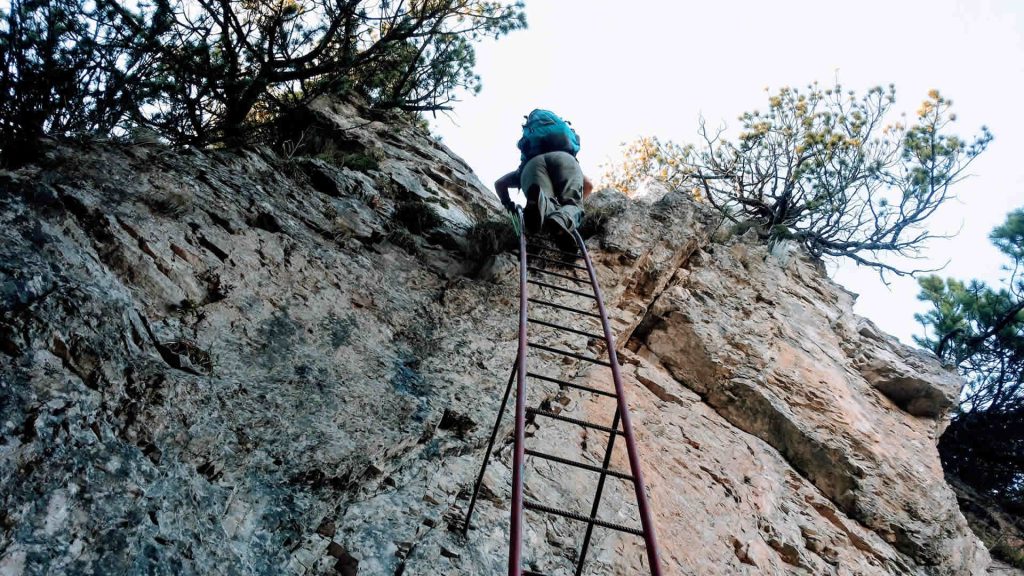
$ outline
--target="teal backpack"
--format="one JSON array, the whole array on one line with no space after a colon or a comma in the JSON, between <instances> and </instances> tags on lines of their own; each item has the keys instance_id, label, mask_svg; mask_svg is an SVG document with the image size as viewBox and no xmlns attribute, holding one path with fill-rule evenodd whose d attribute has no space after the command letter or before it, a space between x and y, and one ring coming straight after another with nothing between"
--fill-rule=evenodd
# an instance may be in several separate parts
<instances>
[{"instance_id":1,"label":"teal backpack","mask_svg":"<svg viewBox=\"0 0 1024 576\"><path fill-rule=\"evenodd\" d=\"M540 154L556 151L563 151L575 155L580 151L580 142L579 137L568 122L551 112L546 110L536 109L530 113L523 127L523 134L517 144L521 154L521 163L525 163L530 159Z\"/></svg>"}]
</instances>

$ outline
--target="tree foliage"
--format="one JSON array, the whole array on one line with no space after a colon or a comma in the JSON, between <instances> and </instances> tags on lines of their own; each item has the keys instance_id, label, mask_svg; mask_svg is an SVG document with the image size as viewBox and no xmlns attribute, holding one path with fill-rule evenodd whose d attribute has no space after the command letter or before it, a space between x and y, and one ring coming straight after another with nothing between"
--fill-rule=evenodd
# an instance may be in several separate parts
<instances>
[{"instance_id":1,"label":"tree foliage","mask_svg":"<svg viewBox=\"0 0 1024 576\"><path fill-rule=\"evenodd\" d=\"M860 264L899 274L912 273L886 262L885 254L915 257L923 244L934 235L922 225L951 196L950 187L965 177L967 167L984 150L992 137L985 128L970 142L947 132L956 116L950 112L952 103L933 89L911 123L890 118L896 90L877 87L860 96L837 85L824 90L815 83L803 91L787 87L770 96L767 110L741 114L738 138L727 139L724 128L710 130L702 120L699 129L700 145L682 145L650 139L633 145L619 169L613 171L613 184L628 185L643 177L655 177L672 187L691 189L732 221L756 224L766 241L789 239L800 243L814 256L848 257Z\"/></svg>"},{"instance_id":2,"label":"tree foliage","mask_svg":"<svg viewBox=\"0 0 1024 576\"><path fill-rule=\"evenodd\" d=\"M472 42L482 37L497 37L526 25L521 5L475 0L171 0L173 18L168 30L158 37L157 49L164 53L159 71L165 81L159 109L147 119L162 131L184 141L243 140L246 132L286 107L331 92L358 91L379 108L396 108L408 111L434 111L448 108L457 89L479 90L479 78L473 74L475 59Z\"/></svg>"},{"instance_id":3,"label":"tree foliage","mask_svg":"<svg viewBox=\"0 0 1024 576\"><path fill-rule=\"evenodd\" d=\"M6 11L0 10L0 151L10 159L33 153L35 141L45 134L64 136L74 134L107 133L125 122L142 97L151 56L131 50L136 41L122 25L119 16L94 3L77 0L11 0Z\"/></svg>"},{"instance_id":4,"label":"tree foliage","mask_svg":"<svg viewBox=\"0 0 1024 576\"><path fill-rule=\"evenodd\" d=\"M656 137L641 137L634 141L623 145L621 151L621 160L606 167L601 181L604 186L614 188L628 195L635 195L652 181L658 182L670 190L674 190L692 186L687 162L693 152L692 147L680 145L670 140L662 140ZM692 192L700 199L700 188L693 188Z\"/></svg>"},{"instance_id":5,"label":"tree foliage","mask_svg":"<svg viewBox=\"0 0 1024 576\"><path fill-rule=\"evenodd\" d=\"M958 413L939 444L945 468L980 491L1024 507L1024 208L1009 214L1005 223L995 229L989 238L1011 262L1006 268L1005 286L994 288L978 281L965 282L930 276L919 279L921 290L919 298L931 304L929 312L915 316L926 329L926 335L915 340L958 368L966 382Z\"/></svg>"},{"instance_id":6,"label":"tree foliage","mask_svg":"<svg viewBox=\"0 0 1024 576\"><path fill-rule=\"evenodd\" d=\"M6 157L14 148L18 133L31 140L45 132L58 135L86 132L108 133L146 126L176 143L243 143L287 109L326 93L363 95L376 108L424 112L448 109L459 90L479 91L473 42L486 37L496 38L526 25L522 1L511 3L483 0L154 0L149 4L126 0L14 0L0 30L0 86L5 101L0 110L1 148Z\"/></svg>"}]
</instances>

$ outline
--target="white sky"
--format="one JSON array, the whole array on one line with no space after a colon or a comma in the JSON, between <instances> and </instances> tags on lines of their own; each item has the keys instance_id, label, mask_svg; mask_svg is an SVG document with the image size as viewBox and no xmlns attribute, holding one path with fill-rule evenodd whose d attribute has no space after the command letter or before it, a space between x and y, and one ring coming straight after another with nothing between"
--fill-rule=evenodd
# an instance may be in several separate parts
<instances>
[{"instance_id":1,"label":"white sky","mask_svg":"<svg viewBox=\"0 0 1024 576\"><path fill-rule=\"evenodd\" d=\"M875 85L896 84L898 109L913 113L932 87L954 101L955 131L963 137L973 136L984 123L996 138L969 171L975 175L954 189L960 200L948 204L932 221L935 232L960 232L953 240L935 240L928 251L935 267L951 261L941 275L997 281L1002 260L986 237L1010 210L1024 203L1024 0L861 0L855 3L820 0L720 0L716 2L636 0L526 0L529 29L477 47L478 67L484 87L480 96L463 98L449 118L438 117L433 126L447 144L468 161L486 184L518 165L516 145L523 116L534 108L548 108L572 121L583 142L579 158L587 174L599 178L602 164L616 157L620 144L646 134L683 142L695 142L698 118L703 115L711 126L723 122L735 128L740 112L768 107L764 87L804 86L813 81L830 85L837 77L845 87L861 92ZM927 308L916 300L916 280L895 278L888 289L873 271L842 265L834 277L860 296L855 310L906 342L921 332L912 315Z\"/></svg>"}]
</instances>

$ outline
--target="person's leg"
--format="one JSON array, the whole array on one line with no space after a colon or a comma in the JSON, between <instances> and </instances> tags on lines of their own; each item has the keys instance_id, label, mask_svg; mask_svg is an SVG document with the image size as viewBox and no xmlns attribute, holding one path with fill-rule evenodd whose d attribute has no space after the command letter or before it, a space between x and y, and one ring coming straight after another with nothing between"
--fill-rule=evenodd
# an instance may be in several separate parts
<instances>
[{"instance_id":1,"label":"person's leg","mask_svg":"<svg viewBox=\"0 0 1024 576\"><path fill-rule=\"evenodd\" d=\"M528 232L538 232L549 214L557 206L552 201L553 188L547 165L543 155L539 155L528 161L521 170L520 182L521 188L527 200L527 205L524 215L526 219L526 227Z\"/></svg>"},{"instance_id":2,"label":"person's leg","mask_svg":"<svg viewBox=\"0 0 1024 576\"><path fill-rule=\"evenodd\" d=\"M549 216L558 220L561 227L569 231L579 226L583 215L582 208L583 174L578 162L571 154L560 152L545 155L545 160L547 172L550 176L554 198L558 205L557 211L548 212Z\"/></svg>"}]
</instances>

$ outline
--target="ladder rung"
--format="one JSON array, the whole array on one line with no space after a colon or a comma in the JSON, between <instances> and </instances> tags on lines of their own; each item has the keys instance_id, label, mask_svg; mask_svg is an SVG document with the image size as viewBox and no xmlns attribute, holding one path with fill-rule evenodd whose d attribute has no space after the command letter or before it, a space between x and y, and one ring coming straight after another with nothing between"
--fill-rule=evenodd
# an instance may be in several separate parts
<instances>
[{"instance_id":1,"label":"ladder rung","mask_svg":"<svg viewBox=\"0 0 1024 576\"><path fill-rule=\"evenodd\" d=\"M528 280L527 282L534 285L567 293L596 300L596 296L595 295L562 287L556 285L535 280Z\"/></svg>"},{"instance_id":2,"label":"ladder rung","mask_svg":"<svg viewBox=\"0 0 1024 576\"><path fill-rule=\"evenodd\" d=\"M527 376L554 383L559 385L573 388L592 393L606 396L614 398L617 397L615 393L601 390L586 386L572 383L560 380L550 377L529 372L528 371Z\"/></svg>"},{"instance_id":3,"label":"ladder rung","mask_svg":"<svg viewBox=\"0 0 1024 576\"><path fill-rule=\"evenodd\" d=\"M576 313L596 318L600 318L600 314L586 311L550 302L533 298L528 298L529 302L544 306L550 307Z\"/></svg>"},{"instance_id":4,"label":"ladder rung","mask_svg":"<svg viewBox=\"0 0 1024 576\"><path fill-rule=\"evenodd\" d=\"M628 527L616 524L599 519L585 516L571 512L557 509L546 506L528 500L523 503L524 508L527 509L556 515L577 521L607 528L640 536L644 536L643 530Z\"/></svg>"},{"instance_id":5,"label":"ladder rung","mask_svg":"<svg viewBox=\"0 0 1024 576\"><path fill-rule=\"evenodd\" d=\"M589 280L578 278L564 274L554 272L540 268L527 266L528 271L530 271L543 274L557 277L575 282L579 284L589 285L590 284Z\"/></svg>"},{"instance_id":6,"label":"ladder rung","mask_svg":"<svg viewBox=\"0 0 1024 576\"><path fill-rule=\"evenodd\" d=\"M603 341L605 336L590 333L543 320L532 318L528 318L528 322L545 326L552 328L574 333Z\"/></svg>"},{"instance_id":7,"label":"ladder rung","mask_svg":"<svg viewBox=\"0 0 1024 576\"><path fill-rule=\"evenodd\" d=\"M527 248L536 248L556 253L562 255L567 256L578 259L582 257L577 248L577 252L570 252L558 249L548 245L542 244L535 244Z\"/></svg>"},{"instance_id":8,"label":"ladder rung","mask_svg":"<svg viewBox=\"0 0 1024 576\"><path fill-rule=\"evenodd\" d=\"M555 348L541 344L531 344L530 347L546 351L552 353L574 358L580 360L608 367L612 367L610 363L599 359Z\"/></svg>"},{"instance_id":9,"label":"ladder rung","mask_svg":"<svg viewBox=\"0 0 1024 576\"><path fill-rule=\"evenodd\" d=\"M536 451L529 449L525 449L525 454L548 460L562 464L587 470L599 473L604 473L610 476L632 481L634 476L609 469L602 468L598 466L562 458L557 456Z\"/></svg>"},{"instance_id":10,"label":"ladder rung","mask_svg":"<svg viewBox=\"0 0 1024 576\"><path fill-rule=\"evenodd\" d=\"M612 429L610 427L586 421L564 416L547 411L533 408L526 408L526 413L532 415L539 415L577 425L606 432L606 433L623 435L622 431Z\"/></svg>"},{"instance_id":11,"label":"ladder rung","mask_svg":"<svg viewBox=\"0 0 1024 576\"><path fill-rule=\"evenodd\" d=\"M587 270L586 266L581 266L573 263L565 262L561 260L554 259L548 258L527 252L528 257L564 266L578 269L583 270ZM514 252L518 255L518 251Z\"/></svg>"}]
</instances>

